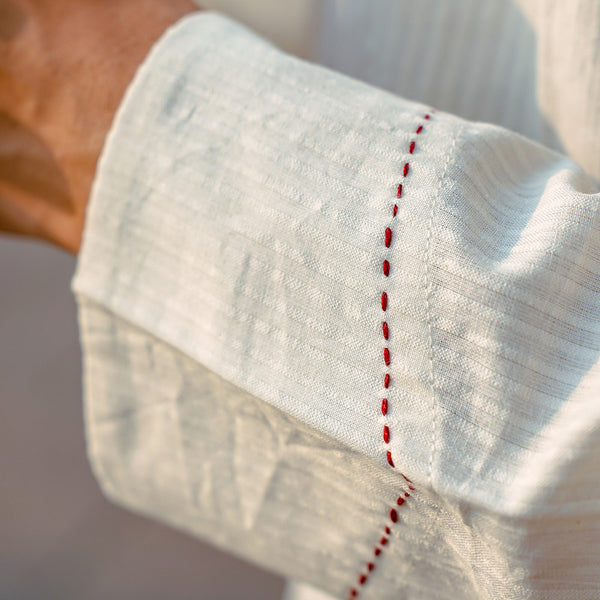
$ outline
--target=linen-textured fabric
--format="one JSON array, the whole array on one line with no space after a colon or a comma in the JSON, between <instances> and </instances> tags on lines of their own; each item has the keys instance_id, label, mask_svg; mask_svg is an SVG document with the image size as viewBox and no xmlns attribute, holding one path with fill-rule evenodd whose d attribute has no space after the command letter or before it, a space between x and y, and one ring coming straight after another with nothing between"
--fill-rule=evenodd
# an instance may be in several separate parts
<instances>
[{"instance_id":1,"label":"linen-textured fabric","mask_svg":"<svg viewBox=\"0 0 600 600\"><path fill-rule=\"evenodd\" d=\"M103 151L86 218L83 244L72 286L78 300L84 362L84 394L90 459L102 488L117 502L176 525L284 575L302 579L329 593L345 596L353 588L372 598L595 598L600 591L600 483L596 467L600 450L600 294L600 230L597 185L575 162L505 128L463 120L285 54L235 22L212 12L182 19L155 45L125 96ZM359 585L390 509L408 491L375 570Z\"/></svg>"},{"instance_id":2,"label":"linen-textured fabric","mask_svg":"<svg viewBox=\"0 0 600 600\"><path fill-rule=\"evenodd\" d=\"M317 42L309 47L308 55L313 60L411 99L428 102L441 109L466 118L499 124L571 156L590 174L600 180L600 2L595 0L423 0L325 0L315 4L316 19L319 24Z\"/></svg>"}]
</instances>

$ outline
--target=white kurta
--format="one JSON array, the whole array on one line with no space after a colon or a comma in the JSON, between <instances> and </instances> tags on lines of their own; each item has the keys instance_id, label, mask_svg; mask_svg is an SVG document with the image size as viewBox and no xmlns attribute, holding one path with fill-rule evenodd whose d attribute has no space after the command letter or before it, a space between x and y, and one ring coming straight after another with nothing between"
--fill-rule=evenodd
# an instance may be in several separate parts
<instances>
[{"instance_id":1,"label":"white kurta","mask_svg":"<svg viewBox=\"0 0 600 600\"><path fill-rule=\"evenodd\" d=\"M83 244L72 286L78 302L84 363L84 395L90 460L103 490L118 503L173 524L285 576L304 580L333 595L381 598L596 598L600 592L600 401L600 198L596 182L571 160L504 128L462 119L285 54L235 22L212 12L182 19L155 45L125 96L103 150L86 219Z\"/></svg>"}]
</instances>

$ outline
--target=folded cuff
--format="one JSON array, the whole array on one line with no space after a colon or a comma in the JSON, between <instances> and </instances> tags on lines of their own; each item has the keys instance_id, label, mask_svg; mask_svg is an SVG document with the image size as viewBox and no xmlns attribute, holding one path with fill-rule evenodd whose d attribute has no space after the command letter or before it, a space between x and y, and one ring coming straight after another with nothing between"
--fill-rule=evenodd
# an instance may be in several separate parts
<instances>
[{"instance_id":1,"label":"folded cuff","mask_svg":"<svg viewBox=\"0 0 600 600\"><path fill-rule=\"evenodd\" d=\"M228 18L209 12L184 18L155 45L126 94L103 150L89 206L73 291L159 338L238 387L349 448L436 491L507 514L527 514L565 503L566 493L548 501L568 466L591 442L589 423L599 417L588 392L598 354L600 296L594 282L598 275L597 197L593 185L573 162L506 130L453 117L288 55ZM568 495L568 503L597 502L588 492Z\"/></svg>"}]
</instances>

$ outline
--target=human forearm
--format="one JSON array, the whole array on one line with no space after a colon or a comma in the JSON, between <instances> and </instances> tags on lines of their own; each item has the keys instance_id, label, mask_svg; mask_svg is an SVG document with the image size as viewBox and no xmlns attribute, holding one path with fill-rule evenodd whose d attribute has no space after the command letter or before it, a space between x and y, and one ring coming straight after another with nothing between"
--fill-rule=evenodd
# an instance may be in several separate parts
<instances>
[{"instance_id":1,"label":"human forearm","mask_svg":"<svg viewBox=\"0 0 600 600\"><path fill-rule=\"evenodd\" d=\"M15 0L0 3L2 30L0 34L0 196L0 230L44 239L75 253L79 248L86 207L97 159L115 111L131 78L152 44L169 25L197 7L189 0L136 0L99 2L70 0L48 1Z\"/></svg>"}]
</instances>

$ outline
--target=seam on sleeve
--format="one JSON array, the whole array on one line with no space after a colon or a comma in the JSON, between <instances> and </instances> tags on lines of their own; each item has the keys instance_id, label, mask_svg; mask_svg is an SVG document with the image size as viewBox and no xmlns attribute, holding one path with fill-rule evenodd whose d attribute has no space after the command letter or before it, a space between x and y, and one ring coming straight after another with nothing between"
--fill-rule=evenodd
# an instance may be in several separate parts
<instances>
[{"instance_id":1,"label":"seam on sleeve","mask_svg":"<svg viewBox=\"0 0 600 600\"><path fill-rule=\"evenodd\" d=\"M424 131L424 125L428 122L435 111L431 110L423 116L411 139L407 151L408 156L402 167L401 180L397 187L396 198L401 199L405 191L404 186L410 173L410 156L414 154L417 145L416 140ZM388 345L391 329L385 315L382 324L382 330L384 341L383 357L386 370L384 378L384 389L389 389L392 379L389 368L392 360ZM389 250L392 245L394 224L398 214L398 204L394 202L391 212L391 221L384 231L383 241L385 248ZM385 288L381 295L381 308L383 312L387 313L389 297ZM383 440L386 445L390 445L391 433L389 426L386 422L383 427ZM383 261L382 268L383 277L387 279L390 275L391 266L387 258ZM387 397L382 399L381 411L384 418L388 415L389 401ZM386 460L391 467L395 468L392 451L386 450Z\"/></svg>"},{"instance_id":2,"label":"seam on sleeve","mask_svg":"<svg viewBox=\"0 0 600 600\"><path fill-rule=\"evenodd\" d=\"M384 527L380 538L373 548L373 556L370 560L366 561L365 565L357 577L357 583L359 587L350 587L348 594L348 600L352 600L360 595L360 587L366 585L377 565L377 561L382 555L384 548L388 546L390 539L394 532L393 527L401 522L397 507L389 508L388 519ZM414 491L415 489L411 482L406 476L402 474L409 491L402 489L395 502L398 508L406 506L406 501L411 496L410 491Z\"/></svg>"},{"instance_id":3,"label":"seam on sleeve","mask_svg":"<svg viewBox=\"0 0 600 600\"><path fill-rule=\"evenodd\" d=\"M384 231L383 238L383 243L388 252L382 263L382 273L385 282L393 274L389 251L393 242L393 228L398 216L398 201L402 198L405 191L404 187L410 172L410 158L417 148L417 139L425 130L425 124L430 121L436 110L432 109L423 116L412 136L407 149L408 156L402 167L401 174L401 182L397 185L396 200L391 209L391 221ZM358 597L360 588L368 582L377 565L377 561L390 541L394 526L400 522L400 518L397 507L389 507L388 520L383 528L381 536L373 548L373 557L367 561L357 577L358 587L350 587L347 598L351 600ZM386 317L389 299L386 289L381 294L381 308L384 318L382 322L382 333L384 341L383 358L386 369L384 377L384 387L387 391L393 382L390 373L392 359L388 344L392 330ZM386 419L390 405L386 394L381 403L381 412L385 420L382 433L384 443L388 448L391 440L391 431ZM399 471L408 486L408 491L402 489L395 502L398 508L404 506L411 492L415 490L411 482L403 473ZM387 462L393 469L397 469L390 450L386 450L386 456ZM448 153L445 168L440 182L444 179L454 143Z\"/></svg>"},{"instance_id":4,"label":"seam on sleeve","mask_svg":"<svg viewBox=\"0 0 600 600\"><path fill-rule=\"evenodd\" d=\"M437 190L432 199L429 220L427 227L427 233L425 253L424 285L425 291L426 317L429 341L429 378L431 394L431 409L432 417L431 440L431 446L428 467L428 478L430 486L433 488L433 464L435 456L435 451L437 428L437 411L435 381L434 352L433 331L431 319L431 308L430 299L432 288L432 284L429 270L431 258L430 253L431 239L435 210L436 206L441 195L442 190L450 165L454 160L457 143L462 133L464 125L454 136L452 142L446 152L442 174L439 179Z\"/></svg>"}]
</instances>

